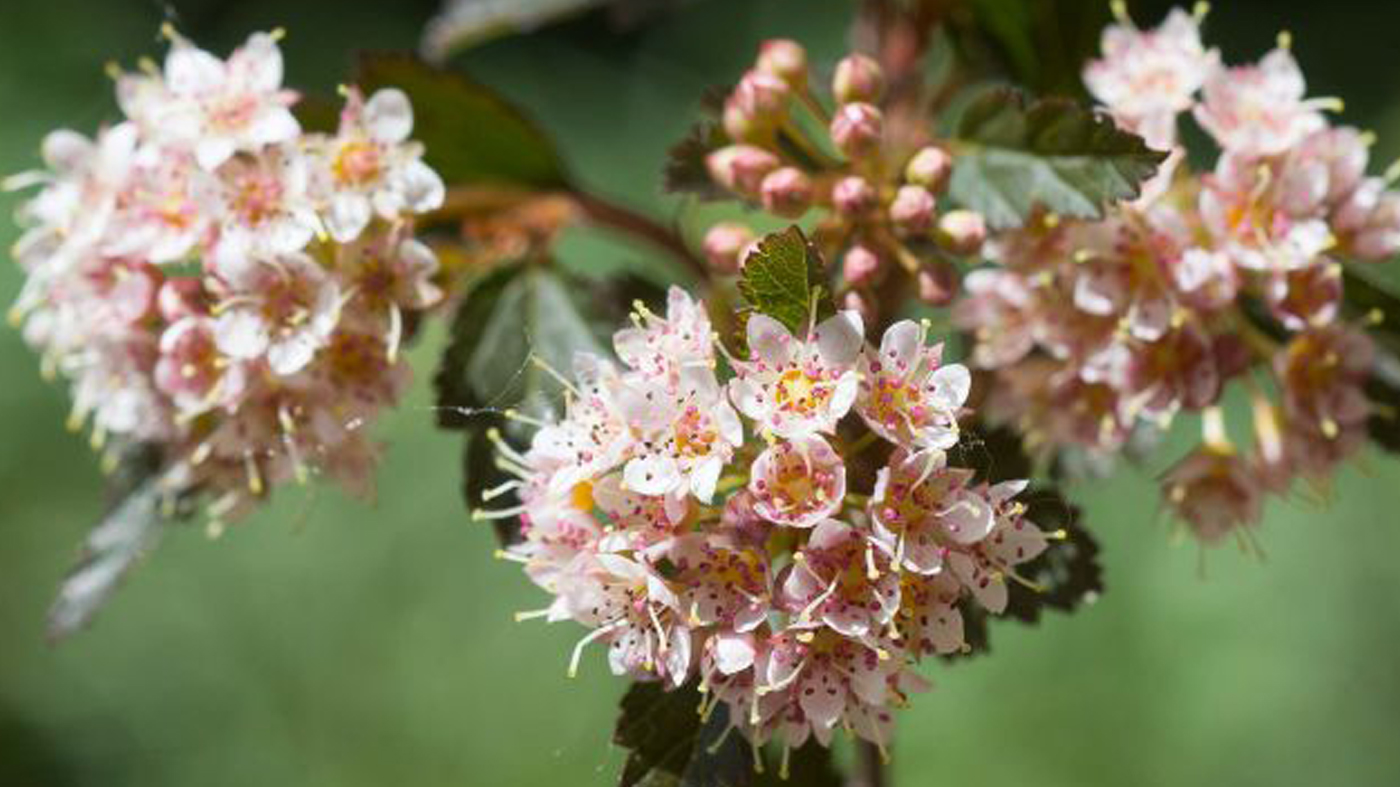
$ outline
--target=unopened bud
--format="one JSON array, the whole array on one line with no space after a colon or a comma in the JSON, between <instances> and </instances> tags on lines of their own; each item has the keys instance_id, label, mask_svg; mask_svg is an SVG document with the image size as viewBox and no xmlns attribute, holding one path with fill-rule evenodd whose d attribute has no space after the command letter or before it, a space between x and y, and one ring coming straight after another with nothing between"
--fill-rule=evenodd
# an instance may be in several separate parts
<instances>
[{"instance_id":1,"label":"unopened bud","mask_svg":"<svg viewBox=\"0 0 1400 787\"><path fill-rule=\"evenodd\" d=\"M878 148L883 135L883 114L873 104L858 102L846 104L839 108L830 125L831 138L837 149L850 158L858 158L869 154Z\"/></svg>"},{"instance_id":2,"label":"unopened bud","mask_svg":"<svg viewBox=\"0 0 1400 787\"><path fill-rule=\"evenodd\" d=\"M832 201L834 209L843 216L849 218L858 218L870 212L877 204L877 195L872 185L862 177L853 175L842 178L835 183L832 192Z\"/></svg>"},{"instance_id":3,"label":"unopened bud","mask_svg":"<svg viewBox=\"0 0 1400 787\"><path fill-rule=\"evenodd\" d=\"M932 193L923 187L916 185L906 185L899 188L889 210L890 219L898 231L904 234L911 235L926 233L932 226L935 213L936 201Z\"/></svg>"},{"instance_id":4,"label":"unopened bud","mask_svg":"<svg viewBox=\"0 0 1400 787\"><path fill-rule=\"evenodd\" d=\"M843 299L843 309L857 311L865 325L877 324L878 312L872 299L857 291L852 291L847 293Z\"/></svg>"},{"instance_id":5,"label":"unopened bud","mask_svg":"<svg viewBox=\"0 0 1400 787\"><path fill-rule=\"evenodd\" d=\"M842 263L842 273L845 280L850 285L859 286L875 282L882 270L881 259L877 254L864 245L857 244L849 249L844 256Z\"/></svg>"},{"instance_id":6,"label":"unopened bud","mask_svg":"<svg viewBox=\"0 0 1400 787\"><path fill-rule=\"evenodd\" d=\"M943 215L939 221L939 242L949 251L955 254L972 254L978 251L985 240L987 232L983 217L977 212L966 210L954 210Z\"/></svg>"},{"instance_id":7,"label":"unopened bud","mask_svg":"<svg viewBox=\"0 0 1400 787\"><path fill-rule=\"evenodd\" d=\"M709 154L706 160L707 167L712 178L726 189L745 196L757 196L763 177L778 168L780 162L773 153L751 145L737 144L721 148Z\"/></svg>"},{"instance_id":8,"label":"unopened bud","mask_svg":"<svg viewBox=\"0 0 1400 787\"><path fill-rule=\"evenodd\" d=\"M195 278L171 278L162 284L157 295L157 304L160 315L167 322L174 322L184 317L206 313L206 301L201 282Z\"/></svg>"},{"instance_id":9,"label":"unopened bud","mask_svg":"<svg viewBox=\"0 0 1400 787\"><path fill-rule=\"evenodd\" d=\"M874 59L861 54L852 54L841 60L836 69L833 81L833 93L838 103L844 104L854 102L878 102L882 98L885 85L882 69Z\"/></svg>"},{"instance_id":10,"label":"unopened bud","mask_svg":"<svg viewBox=\"0 0 1400 787\"><path fill-rule=\"evenodd\" d=\"M957 293L958 287L956 270L949 264L940 262L923 267L917 275L917 289L919 299L929 305L937 307L945 306L952 302Z\"/></svg>"},{"instance_id":11,"label":"unopened bud","mask_svg":"<svg viewBox=\"0 0 1400 787\"><path fill-rule=\"evenodd\" d=\"M722 124L726 134L730 139L736 142L745 142L758 140L767 130L769 125L762 122L741 106L731 97L725 104L722 115Z\"/></svg>"},{"instance_id":12,"label":"unopened bud","mask_svg":"<svg viewBox=\"0 0 1400 787\"><path fill-rule=\"evenodd\" d=\"M740 269L740 254L756 239L753 231L745 225L735 222L723 222L713 226L707 231L703 243L703 251L710 266L717 272L725 274L734 274Z\"/></svg>"},{"instance_id":13,"label":"unopened bud","mask_svg":"<svg viewBox=\"0 0 1400 787\"><path fill-rule=\"evenodd\" d=\"M766 210L782 218L799 218L811 205L813 188L810 178L801 169L789 166L777 169L767 175L761 183L761 199Z\"/></svg>"},{"instance_id":14,"label":"unopened bud","mask_svg":"<svg viewBox=\"0 0 1400 787\"><path fill-rule=\"evenodd\" d=\"M759 121L777 117L786 111L790 90L788 84L780 78L770 73L754 69L749 71L742 77L731 96L731 100Z\"/></svg>"},{"instance_id":15,"label":"unopened bud","mask_svg":"<svg viewBox=\"0 0 1400 787\"><path fill-rule=\"evenodd\" d=\"M948 153L940 148L930 146L922 149L915 154L906 165L905 178L908 183L922 186L935 193L942 190L946 183L951 170L952 160Z\"/></svg>"},{"instance_id":16,"label":"unopened bud","mask_svg":"<svg viewBox=\"0 0 1400 787\"><path fill-rule=\"evenodd\" d=\"M756 69L775 75L794 89L802 89L806 84L808 65L805 49L798 43L789 39L771 39L761 44Z\"/></svg>"},{"instance_id":17,"label":"unopened bud","mask_svg":"<svg viewBox=\"0 0 1400 787\"><path fill-rule=\"evenodd\" d=\"M738 257L739 269L742 270L746 264L747 260L754 254L758 252L762 239L756 237L741 250Z\"/></svg>"}]
</instances>

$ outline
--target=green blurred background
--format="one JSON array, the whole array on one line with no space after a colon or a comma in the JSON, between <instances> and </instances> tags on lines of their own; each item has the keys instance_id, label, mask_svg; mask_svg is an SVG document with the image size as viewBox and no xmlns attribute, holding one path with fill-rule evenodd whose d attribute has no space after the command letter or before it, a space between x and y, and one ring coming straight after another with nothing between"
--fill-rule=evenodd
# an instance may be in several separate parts
<instances>
[{"instance_id":1,"label":"green blurred background","mask_svg":"<svg viewBox=\"0 0 1400 787\"><path fill-rule=\"evenodd\" d=\"M605 785L623 757L608 741L620 683L595 650L575 681L563 673L576 628L512 623L510 614L542 600L514 565L493 561L491 531L466 519L458 496L460 436L434 431L427 380L444 331L435 325L414 351L420 382L380 429L389 440L376 506L361 506L328 489L286 490L272 506L214 542L195 527L176 531L128 583L94 628L55 648L43 643L44 610L84 533L101 511L100 477L85 440L62 429L67 405L62 387L39 380L36 360L12 330L0 335L0 785ZM898 785L1174 785L1400 785L1400 592L1399 463L1371 453L1340 475L1328 507L1299 502L1271 506L1262 539L1270 556L1264 564L1228 549L1200 557L1194 545L1175 543L1156 500L1152 478L1174 455L1169 445L1151 464L1072 489L1103 545L1108 593L1073 618L1053 614L1036 629L997 624L992 657L927 669L938 687L902 716L895 772ZM662 216L657 177L666 147L682 133L702 88L738 75L760 40L780 33L801 38L828 69L843 49L849 5L838 0L709 0L687 3L636 30L618 34L598 15L480 47L455 62L525 105L554 131L584 183ZM43 133L62 124L88 131L116 114L103 64L160 52L156 28L167 17L208 47L224 52L252 30L284 25L290 84L324 92L344 76L353 49L413 47L433 2L139 2L135 0L3 0L0 17L0 173L32 168ZM1398 9L1378 3L1229 3L1213 11L1208 35L1235 61L1264 52L1279 28L1291 28L1314 94L1346 96L1348 122L1377 130L1379 166L1400 153L1400 70L1393 58ZM567 247L573 263L654 266L646 252L579 235ZM0 295L7 301L19 289L19 272L0 265ZM1151 22L1162 10L1134 4L1140 18ZM0 241L9 245L16 231L5 222Z\"/></svg>"}]
</instances>

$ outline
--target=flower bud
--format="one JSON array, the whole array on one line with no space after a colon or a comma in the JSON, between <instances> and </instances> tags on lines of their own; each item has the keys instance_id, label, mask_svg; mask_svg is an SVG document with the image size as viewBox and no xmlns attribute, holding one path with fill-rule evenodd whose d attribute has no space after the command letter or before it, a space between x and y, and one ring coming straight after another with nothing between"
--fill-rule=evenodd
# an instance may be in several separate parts
<instances>
[{"instance_id":1,"label":"flower bud","mask_svg":"<svg viewBox=\"0 0 1400 787\"><path fill-rule=\"evenodd\" d=\"M164 320L172 323L184 317L207 313L203 286L197 278L188 277L167 279L161 286L157 296L157 302L159 313Z\"/></svg>"},{"instance_id":2,"label":"flower bud","mask_svg":"<svg viewBox=\"0 0 1400 787\"><path fill-rule=\"evenodd\" d=\"M707 231L703 243L703 250L708 263L717 273L732 274L739 270L740 255L754 240L755 236L750 228L737 222L723 222L713 226Z\"/></svg>"},{"instance_id":3,"label":"flower bud","mask_svg":"<svg viewBox=\"0 0 1400 787\"><path fill-rule=\"evenodd\" d=\"M860 54L852 54L841 60L836 69L833 81L833 92L838 102L842 104L854 102L878 102L882 97L885 85L883 72L878 63L870 57Z\"/></svg>"},{"instance_id":4,"label":"flower bud","mask_svg":"<svg viewBox=\"0 0 1400 787\"><path fill-rule=\"evenodd\" d=\"M947 306L957 294L958 284L956 270L948 263L935 263L923 267L916 276L918 298L928 305L938 307Z\"/></svg>"},{"instance_id":5,"label":"flower bud","mask_svg":"<svg viewBox=\"0 0 1400 787\"><path fill-rule=\"evenodd\" d=\"M980 249L986 237L986 227L983 217L977 212L966 210L954 210L943 215L939 222L938 241L949 251L956 254L973 254Z\"/></svg>"},{"instance_id":6,"label":"flower bud","mask_svg":"<svg viewBox=\"0 0 1400 787\"><path fill-rule=\"evenodd\" d=\"M946 184L951 169L952 161L950 155L940 148L930 146L919 150L906 165L905 178L908 183L919 185L933 192L941 191Z\"/></svg>"},{"instance_id":7,"label":"flower bud","mask_svg":"<svg viewBox=\"0 0 1400 787\"><path fill-rule=\"evenodd\" d=\"M730 97L725 103L722 115L722 124L726 134L732 141L743 142L757 140L768 127Z\"/></svg>"},{"instance_id":8,"label":"flower bud","mask_svg":"<svg viewBox=\"0 0 1400 787\"><path fill-rule=\"evenodd\" d=\"M757 196L763 177L779 167L779 160L774 154L752 145L738 144L718 149L707 156L706 163L711 177L724 188L744 196Z\"/></svg>"},{"instance_id":9,"label":"flower bud","mask_svg":"<svg viewBox=\"0 0 1400 787\"><path fill-rule=\"evenodd\" d=\"M794 219L805 213L811 203L813 187L810 178L801 170L795 167L787 166L773 171L764 178L761 184L761 199L766 210L780 217Z\"/></svg>"},{"instance_id":10,"label":"flower bud","mask_svg":"<svg viewBox=\"0 0 1400 787\"><path fill-rule=\"evenodd\" d=\"M790 92L788 84L773 74L758 70L750 70L740 80L731 97L731 101L761 122L778 117L786 111Z\"/></svg>"},{"instance_id":11,"label":"flower bud","mask_svg":"<svg viewBox=\"0 0 1400 787\"><path fill-rule=\"evenodd\" d=\"M795 89L800 89L806 85L808 64L805 49L798 43L789 39L771 39L761 43L756 69L776 76Z\"/></svg>"},{"instance_id":12,"label":"flower bud","mask_svg":"<svg viewBox=\"0 0 1400 787\"><path fill-rule=\"evenodd\" d=\"M762 240L760 237L756 237L742 248L738 256L738 266L741 271L744 267L748 259L759 250Z\"/></svg>"},{"instance_id":13,"label":"flower bud","mask_svg":"<svg viewBox=\"0 0 1400 787\"><path fill-rule=\"evenodd\" d=\"M874 300L857 291L850 291L843 297L843 309L857 311L865 325L872 325L877 323L878 313Z\"/></svg>"},{"instance_id":14,"label":"flower bud","mask_svg":"<svg viewBox=\"0 0 1400 787\"><path fill-rule=\"evenodd\" d=\"M902 234L913 235L927 232L932 226L935 213L936 202L933 194L921 186L915 185L906 185L899 188L889 210L890 220Z\"/></svg>"},{"instance_id":15,"label":"flower bud","mask_svg":"<svg viewBox=\"0 0 1400 787\"><path fill-rule=\"evenodd\" d=\"M870 212L877 204L877 195L872 185L861 176L846 176L837 181L832 190L832 203L836 212L847 218L858 218Z\"/></svg>"},{"instance_id":16,"label":"flower bud","mask_svg":"<svg viewBox=\"0 0 1400 787\"><path fill-rule=\"evenodd\" d=\"M881 258L874 252L866 246L858 244L849 249L843 257L842 270L843 276L846 282L851 285L860 286L875 282L882 271Z\"/></svg>"},{"instance_id":17,"label":"flower bud","mask_svg":"<svg viewBox=\"0 0 1400 787\"><path fill-rule=\"evenodd\" d=\"M830 125L830 135L837 149L849 158L858 158L869 154L878 148L883 134L883 116L879 109L871 104L858 102L844 105L837 112Z\"/></svg>"}]
</instances>

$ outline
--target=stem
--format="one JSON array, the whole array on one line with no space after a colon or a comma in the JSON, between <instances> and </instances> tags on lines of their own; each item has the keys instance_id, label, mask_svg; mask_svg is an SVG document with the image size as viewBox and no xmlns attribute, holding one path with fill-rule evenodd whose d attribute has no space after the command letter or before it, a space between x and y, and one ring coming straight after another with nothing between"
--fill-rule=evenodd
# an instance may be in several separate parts
<instances>
[{"instance_id":1,"label":"stem","mask_svg":"<svg viewBox=\"0 0 1400 787\"><path fill-rule=\"evenodd\" d=\"M585 215L596 224L623 232L642 239L669 253L688 268L693 275L703 279L708 277L708 269L704 262L694 254L676 231L633 209L588 192L577 190L570 192Z\"/></svg>"},{"instance_id":2,"label":"stem","mask_svg":"<svg viewBox=\"0 0 1400 787\"><path fill-rule=\"evenodd\" d=\"M856 742L856 759L855 768L849 783L849 787L886 787L885 764L881 753L876 745L862 739Z\"/></svg>"}]
</instances>

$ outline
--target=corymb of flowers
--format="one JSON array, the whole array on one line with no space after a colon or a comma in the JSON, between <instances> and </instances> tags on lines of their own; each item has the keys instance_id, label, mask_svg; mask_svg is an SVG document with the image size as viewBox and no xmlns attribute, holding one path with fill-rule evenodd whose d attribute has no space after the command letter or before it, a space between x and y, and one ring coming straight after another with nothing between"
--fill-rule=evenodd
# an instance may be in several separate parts
<instances>
[{"instance_id":1,"label":"corymb of flowers","mask_svg":"<svg viewBox=\"0 0 1400 787\"><path fill-rule=\"evenodd\" d=\"M113 70L123 118L90 138L66 129L49 134L42 147L47 169L11 178L10 187L39 187L19 215L27 229L13 251L28 278L12 314L30 344L42 353L44 371L72 382L72 429L91 423L93 445L112 451L138 444L156 447L166 468L163 480L171 497L201 492L214 530L242 515L276 485L318 472L367 494L376 450L362 428L403 392L409 372L397 350L413 317L440 302L435 253L413 237L413 218L442 204L445 188L412 141L413 113L406 95L393 88L366 95L349 87L335 134L304 133L291 109L298 95L284 87L280 32L254 34L225 60L202 50L167 28L170 49L162 68L146 61L135 74Z\"/></svg>"},{"instance_id":2,"label":"corymb of flowers","mask_svg":"<svg viewBox=\"0 0 1400 787\"><path fill-rule=\"evenodd\" d=\"M500 465L517 477L487 495L515 491L521 505L477 512L481 518L519 517L522 540L499 554L522 564L530 579L555 597L547 607L518 617L576 621L589 629L568 662L573 675L588 644L604 644L612 672L678 687L697 677L704 696L702 714L727 704L729 724L757 746L771 740L786 748L800 747L810 736L826 746L839 727L882 747L890 738L891 710L928 685L910 666L928 654L953 654L966 648L959 604L966 596L991 612L1002 611L1019 565L1036 558L1058 534L1041 531L1016 499L1025 482L980 483L969 470L948 465L971 382L967 368L945 362L923 323L897 321L872 345L857 311L845 310L793 332L775 318L753 312L744 326L746 351L734 358L718 343L703 305L673 287L664 317L642 308L614 340L619 365L586 353L577 358L561 419L540 425L528 449L519 452L495 435ZM877 471L861 487L850 470L857 458Z\"/></svg>"}]
</instances>

